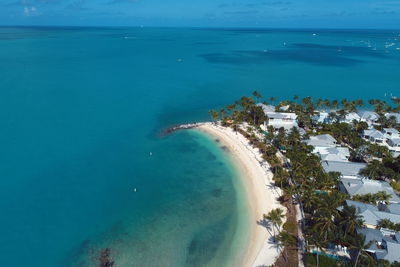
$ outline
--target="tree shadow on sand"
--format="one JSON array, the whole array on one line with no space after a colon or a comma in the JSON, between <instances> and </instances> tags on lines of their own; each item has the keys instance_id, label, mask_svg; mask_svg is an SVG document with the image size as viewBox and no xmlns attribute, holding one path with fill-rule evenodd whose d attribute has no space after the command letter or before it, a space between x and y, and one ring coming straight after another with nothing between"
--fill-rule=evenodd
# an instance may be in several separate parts
<instances>
[{"instance_id":1,"label":"tree shadow on sand","mask_svg":"<svg viewBox=\"0 0 400 267\"><path fill-rule=\"evenodd\" d=\"M262 220L258 220L257 223L259 225L267 229L267 230L271 236L271 237L273 236L272 229L273 231L272 226L272 225L270 221L265 219L260 219Z\"/></svg>"}]
</instances>

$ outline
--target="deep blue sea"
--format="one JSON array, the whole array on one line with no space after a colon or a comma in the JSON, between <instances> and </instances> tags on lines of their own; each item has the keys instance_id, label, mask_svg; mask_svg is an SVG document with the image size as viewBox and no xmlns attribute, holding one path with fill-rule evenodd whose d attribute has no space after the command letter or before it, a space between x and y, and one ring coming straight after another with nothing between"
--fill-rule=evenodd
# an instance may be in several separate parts
<instances>
[{"instance_id":1,"label":"deep blue sea","mask_svg":"<svg viewBox=\"0 0 400 267\"><path fill-rule=\"evenodd\" d=\"M243 205L243 191L229 157L212 139L193 130L177 132L167 137L160 137L159 132L174 124L208 119L207 110L220 107L256 90L266 96L287 99L295 95L328 98L382 98L391 94L400 96L400 31L216 29L124 28L4 28L0 29L0 255L2 266L95 266L101 249L110 247L117 266L225 266L239 255L246 236L246 211Z\"/></svg>"}]
</instances>

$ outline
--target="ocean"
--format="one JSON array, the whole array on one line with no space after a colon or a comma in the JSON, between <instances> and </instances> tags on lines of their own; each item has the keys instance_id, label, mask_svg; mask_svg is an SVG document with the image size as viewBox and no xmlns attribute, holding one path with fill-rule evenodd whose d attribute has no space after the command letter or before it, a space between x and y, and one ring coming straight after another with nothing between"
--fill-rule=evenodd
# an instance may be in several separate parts
<instances>
[{"instance_id":1,"label":"ocean","mask_svg":"<svg viewBox=\"0 0 400 267\"><path fill-rule=\"evenodd\" d=\"M230 266L243 252L248 222L244 191L229 157L214 140L194 130L177 132L167 136L160 135L165 128L182 123L209 120L207 110L219 108L257 89L268 100L271 96L283 101L296 95L336 99L388 99L391 95L400 96L400 31L370 30L308 30L165 28L109 28L1 27L0 32L0 237L0 253L3 266L96 266L102 249L109 248L117 266Z\"/></svg>"}]
</instances>

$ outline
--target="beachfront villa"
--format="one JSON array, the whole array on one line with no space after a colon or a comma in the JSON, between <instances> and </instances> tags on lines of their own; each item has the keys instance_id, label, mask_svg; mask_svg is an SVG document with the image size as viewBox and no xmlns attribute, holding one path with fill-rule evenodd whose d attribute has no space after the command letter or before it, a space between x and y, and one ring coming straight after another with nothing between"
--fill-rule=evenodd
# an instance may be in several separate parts
<instances>
[{"instance_id":1,"label":"beachfront villa","mask_svg":"<svg viewBox=\"0 0 400 267\"><path fill-rule=\"evenodd\" d=\"M379 145L386 146L392 154L395 157L399 156L400 152L400 135L399 131L393 128L383 128L383 130L381 131L374 129L368 129L363 131L362 137L366 140L375 143Z\"/></svg>"},{"instance_id":2,"label":"beachfront villa","mask_svg":"<svg viewBox=\"0 0 400 267\"><path fill-rule=\"evenodd\" d=\"M321 159L323 161L340 161L347 162L350 156L350 152L348 148L346 147L316 147L313 152L313 153L318 155Z\"/></svg>"},{"instance_id":3,"label":"beachfront villa","mask_svg":"<svg viewBox=\"0 0 400 267\"><path fill-rule=\"evenodd\" d=\"M360 170L366 167L367 165L368 164L364 163L346 162L342 161L322 161L321 164L325 172L337 172L341 173L341 178L354 179L360 179L365 178L360 175L359 174Z\"/></svg>"},{"instance_id":4,"label":"beachfront villa","mask_svg":"<svg viewBox=\"0 0 400 267\"><path fill-rule=\"evenodd\" d=\"M334 111L320 111L319 113L313 116L312 117L313 121L320 123L328 123L328 124L333 122L332 117L331 119L330 114L336 112ZM361 118L356 112L351 112L347 114L346 114L344 118L338 120L338 122L351 123L355 120L360 122Z\"/></svg>"},{"instance_id":5,"label":"beachfront villa","mask_svg":"<svg viewBox=\"0 0 400 267\"><path fill-rule=\"evenodd\" d=\"M364 226L368 228L372 228L375 229L378 225L380 220L385 219L389 219L391 222L396 223L400 223L400 214L392 213L384 211L378 210L380 209L376 206L371 204L367 204L362 202L350 200L346 200L345 205L349 206L353 206L357 209L358 214L362 216L364 221Z\"/></svg>"},{"instance_id":6,"label":"beachfront villa","mask_svg":"<svg viewBox=\"0 0 400 267\"><path fill-rule=\"evenodd\" d=\"M390 117L394 117L395 118L397 123L400 124L400 113L387 113L386 112L385 117L389 119Z\"/></svg>"},{"instance_id":7,"label":"beachfront villa","mask_svg":"<svg viewBox=\"0 0 400 267\"><path fill-rule=\"evenodd\" d=\"M351 112L351 113L346 114L344 119L342 120L340 120L340 122L351 123L354 121L352 120L360 121L361 119L360 115L355 112Z\"/></svg>"},{"instance_id":8,"label":"beachfront villa","mask_svg":"<svg viewBox=\"0 0 400 267\"><path fill-rule=\"evenodd\" d=\"M329 134L321 134L323 135L312 136L307 140L305 140L306 144L314 147L314 151L317 150L318 150L321 148L329 148L336 147L337 143L336 139Z\"/></svg>"},{"instance_id":9,"label":"beachfront villa","mask_svg":"<svg viewBox=\"0 0 400 267\"><path fill-rule=\"evenodd\" d=\"M390 152L395 153L399 153L400 151L400 138L392 138L387 140L387 143L389 147Z\"/></svg>"},{"instance_id":10,"label":"beachfront villa","mask_svg":"<svg viewBox=\"0 0 400 267\"><path fill-rule=\"evenodd\" d=\"M396 194L391 186L387 182L375 180L365 179L354 179L342 178L339 186L341 191L347 194L351 197L356 195L375 194L379 192L384 192L391 196L389 200L388 199L389 203L397 204L400 203L400 197Z\"/></svg>"},{"instance_id":11,"label":"beachfront villa","mask_svg":"<svg viewBox=\"0 0 400 267\"><path fill-rule=\"evenodd\" d=\"M269 119L264 125L265 127L270 126L272 126L277 129L282 127L286 129L290 129L294 127L298 127L297 120L297 116L295 113L285 112L278 112L274 111L276 110L275 106L262 104L258 104L256 105L262 107L263 111L267 115ZM287 108L285 107L280 107L281 110L287 110Z\"/></svg>"},{"instance_id":12,"label":"beachfront villa","mask_svg":"<svg viewBox=\"0 0 400 267\"><path fill-rule=\"evenodd\" d=\"M383 128L382 131L383 135L384 133L385 138L389 139L394 138L400 138L400 136L399 131L393 128Z\"/></svg>"},{"instance_id":13,"label":"beachfront villa","mask_svg":"<svg viewBox=\"0 0 400 267\"><path fill-rule=\"evenodd\" d=\"M368 130L364 130L362 136L363 138L374 143L380 144L384 143L386 139L384 134L380 131L375 129L366 129Z\"/></svg>"},{"instance_id":14,"label":"beachfront villa","mask_svg":"<svg viewBox=\"0 0 400 267\"><path fill-rule=\"evenodd\" d=\"M365 122L370 126L371 126L376 123L380 116L375 112L371 111L364 110L362 111L358 111L357 113L360 117L359 121L361 121Z\"/></svg>"},{"instance_id":15,"label":"beachfront villa","mask_svg":"<svg viewBox=\"0 0 400 267\"><path fill-rule=\"evenodd\" d=\"M331 121L330 117L329 116L330 112L325 111L322 111L318 112L318 114L312 116L312 120L319 123L330 123Z\"/></svg>"},{"instance_id":16,"label":"beachfront villa","mask_svg":"<svg viewBox=\"0 0 400 267\"><path fill-rule=\"evenodd\" d=\"M367 250L367 252L371 253L376 260L386 260L392 263L396 261L400 263L400 232L395 233L388 231L376 229L368 228L358 228L357 231L358 234L362 234L366 237L365 241L367 244L371 242L370 246Z\"/></svg>"}]
</instances>

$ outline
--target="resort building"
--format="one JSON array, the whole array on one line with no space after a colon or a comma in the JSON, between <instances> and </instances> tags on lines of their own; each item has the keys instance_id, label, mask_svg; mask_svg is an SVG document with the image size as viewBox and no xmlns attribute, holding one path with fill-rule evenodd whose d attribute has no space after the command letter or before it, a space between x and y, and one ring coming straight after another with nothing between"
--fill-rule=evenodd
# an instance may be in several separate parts
<instances>
[{"instance_id":1,"label":"resort building","mask_svg":"<svg viewBox=\"0 0 400 267\"><path fill-rule=\"evenodd\" d=\"M364 226L370 228L376 228L378 225L380 220L385 219L389 219L391 222L396 223L400 223L400 214L390 213L391 212L380 211L377 206L371 204L367 204L362 202L350 200L346 200L344 205L350 206L354 206L356 209L359 215L363 217L364 222Z\"/></svg>"},{"instance_id":2,"label":"resort building","mask_svg":"<svg viewBox=\"0 0 400 267\"><path fill-rule=\"evenodd\" d=\"M360 115L355 112L351 112L351 113L346 114L344 119L340 120L340 122L351 123L355 120L358 121L362 120L361 119Z\"/></svg>"},{"instance_id":3,"label":"resort building","mask_svg":"<svg viewBox=\"0 0 400 267\"><path fill-rule=\"evenodd\" d=\"M357 231L358 234L362 234L366 237L365 244L371 243L370 247L366 250L377 260L386 260L392 263L396 262L400 262L400 232L394 232L376 229L366 228L358 228Z\"/></svg>"},{"instance_id":4,"label":"resort building","mask_svg":"<svg viewBox=\"0 0 400 267\"><path fill-rule=\"evenodd\" d=\"M264 112L268 117L270 119L265 123L265 127L269 126L273 126L275 128L280 128L282 127L286 129L290 129L294 127L298 127L297 120L297 116L295 113L285 112L276 112L274 106L261 104L256 104L262 108ZM285 107L281 107L281 109L285 109Z\"/></svg>"},{"instance_id":5,"label":"resort building","mask_svg":"<svg viewBox=\"0 0 400 267\"><path fill-rule=\"evenodd\" d=\"M385 204L387 203L379 203L378 205L378 209L381 211L383 211L391 213L398 214L400 215L400 203L391 203Z\"/></svg>"},{"instance_id":6,"label":"resort building","mask_svg":"<svg viewBox=\"0 0 400 267\"><path fill-rule=\"evenodd\" d=\"M387 139L387 144L389 148L389 151L393 153L391 154L396 154L400 153L400 138L394 138L390 139Z\"/></svg>"},{"instance_id":7,"label":"resort building","mask_svg":"<svg viewBox=\"0 0 400 267\"><path fill-rule=\"evenodd\" d=\"M383 128L382 133L384 134L385 138L400 138L400 136L399 131L393 128Z\"/></svg>"},{"instance_id":8,"label":"resort building","mask_svg":"<svg viewBox=\"0 0 400 267\"><path fill-rule=\"evenodd\" d=\"M372 111L368 111L364 110L362 111L358 111L357 113L360 117L359 121L363 121L367 123L370 126L376 123L380 116L376 113Z\"/></svg>"},{"instance_id":9,"label":"resort building","mask_svg":"<svg viewBox=\"0 0 400 267\"><path fill-rule=\"evenodd\" d=\"M347 162L349 157L350 157L350 152L348 148L346 147L324 147L318 146L320 147L315 147L313 153L319 155L322 161L340 161Z\"/></svg>"},{"instance_id":10,"label":"resort building","mask_svg":"<svg viewBox=\"0 0 400 267\"><path fill-rule=\"evenodd\" d=\"M384 192L391 196L389 200L388 199L389 203L400 203L400 197L396 194L391 186L387 182L375 180L365 179L354 179L342 178L340 185L340 190L345 193L352 197L356 195L375 194L379 192Z\"/></svg>"},{"instance_id":11,"label":"resort building","mask_svg":"<svg viewBox=\"0 0 400 267\"><path fill-rule=\"evenodd\" d=\"M337 172L341 173L342 180L343 178L354 179L361 179L363 178L359 173L361 169L365 168L368 165L364 163L345 162L343 161L322 161L321 164L325 172Z\"/></svg>"},{"instance_id":12,"label":"resort building","mask_svg":"<svg viewBox=\"0 0 400 267\"><path fill-rule=\"evenodd\" d=\"M284 127L282 128L289 129L295 127L297 127L297 115L294 113L286 113L272 112L267 114L267 115L269 119L267 126L272 126L275 128L279 128Z\"/></svg>"},{"instance_id":13,"label":"resort building","mask_svg":"<svg viewBox=\"0 0 400 267\"><path fill-rule=\"evenodd\" d=\"M312 119L314 122L323 123L330 123L331 121L329 117L330 112L320 111L319 113L313 116L312 115Z\"/></svg>"},{"instance_id":14,"label":"resort building","mask_svg":"<svg viewBox=\"0 0 400 267\"><path fill-rule=\"evenodd\" d=\"M393 117L395 118L397 123L400 124L400 113L386 113L385 116L387 118Z\"/></svg>"},{"instance_id":15,"label":"resort building","mask_svg":"<svg viewBox=\"0 0 400 267\"><path fill-rule=\"evenodd\" d=\"M381 144L382 144L386 141L386 137L385 136L382 132L375 129L366 129L368 130L364 130L362 136L363 138L374 143Z\"/></svg>"},{"instance_id":16,"label":"resort building","mask_svg":"<svg viewBox=\"0 0 400 267\"><path fill-rule=\"evenodd\" d=\"M307 140L305 140L306 144L314 147L314 149L316 149L325 148L336 147L337 143L336 139L329 134L324 134L322 135L312 136Z\"/></svg>"},{"instance_id":17,"label":"resort building","mask_svg":"<svg viewBox=\"0 0 400 267\"><path fill-rule=\"evenodd\" d=\"M379 131L375 129L370 129L364 130L362 136L364 139L377 144L388 147L389 151L391 152L394 157L396 157L400 155L400 135L399 131L393 128L383 128L383 130Z\"/></svg>"}]
</instances>

